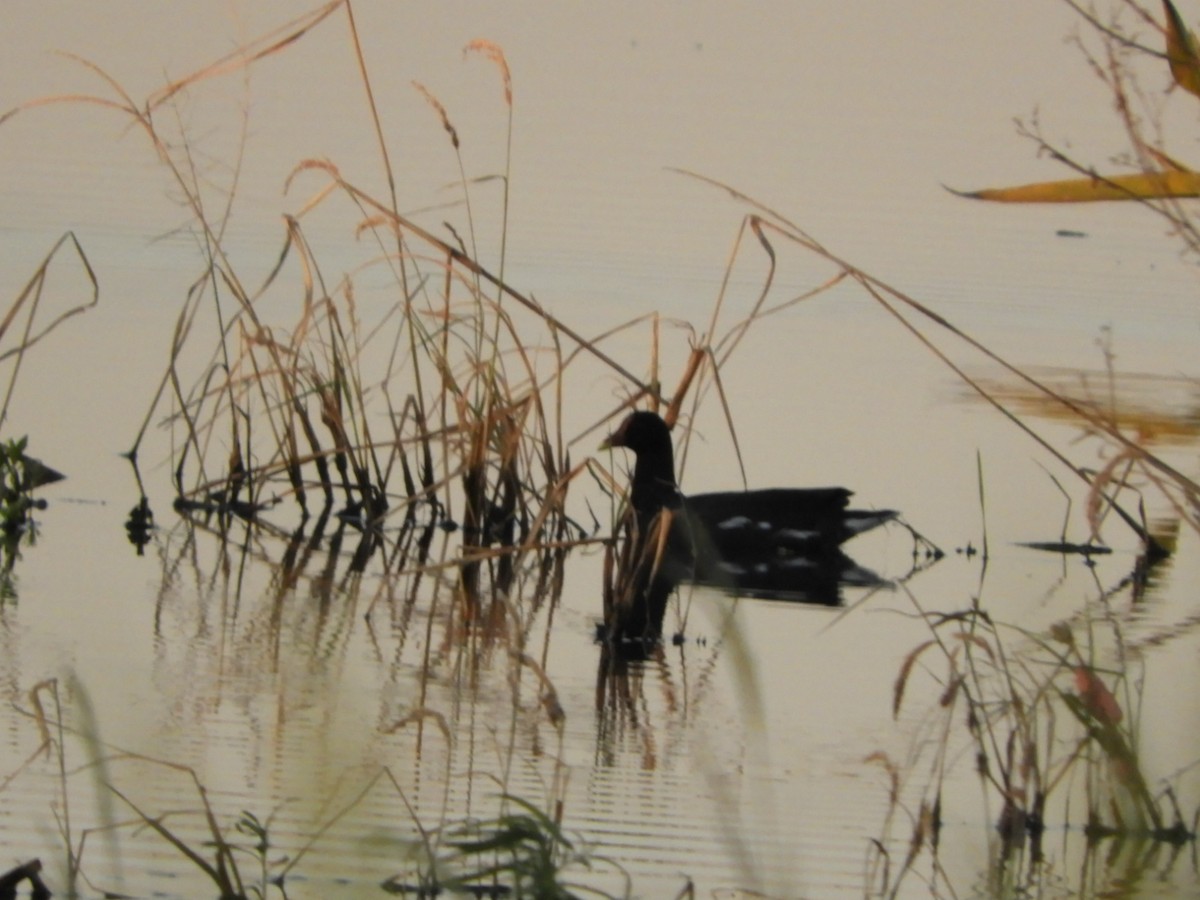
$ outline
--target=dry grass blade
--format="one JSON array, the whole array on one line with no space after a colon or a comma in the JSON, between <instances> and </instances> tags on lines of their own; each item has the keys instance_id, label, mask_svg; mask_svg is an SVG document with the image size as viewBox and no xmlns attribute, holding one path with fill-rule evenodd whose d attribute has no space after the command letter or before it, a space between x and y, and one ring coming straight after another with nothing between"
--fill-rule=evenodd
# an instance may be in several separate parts
<instances>
[{"instance_id":1,"label":"dry grass blade","mask_svg":"<svg viewBox=\"0 0 1200 900\"><path fill-rule=\"evenodd\" d=\"M680 384L676 390L668 416L675 412L687 396L694 376L699 375L698 387L692 401L693 419L703 397L706 380L710 380L717 391L727 429L731 439L743 486L748 488L748 479L733 417L732 409L720 374L720 365L710 347L693 347L689 362ZM690 446L691 431L690 427L679 443L680 449L679 470L681 474L685 470ZM665 418L671 424L672 418Z\"/></svg>"},{"instance_id":2,"label":"dry grass blade","mask_svg":"<svg viewBox=\"0 0 1200 900\"><path fill-rule=\"evenodd\" d=\"M875 763L881 766L888 775L889 783L889 805L894 807L899 802L900 780L900 771L898 767L885 752L875 751L870 754L863 761L867 763Z\"/></svg>"},{"instance_id":3,"label":"dry grass blade","mask_svg":"<svg viewBox=\"0 0 1200 900\"><path fill-rule=\"evenodd\" d=\"M25 331L19 346L0 352L0 363L32 347L64 321L97 305L99 301L99 284L87 256L74 233L66 232L54 245L44 258L33 275L0 320L0 340L2 340L22 308L28 301L31 307ZM62 312L38 333L32 333L32 324L39 304L49 267L64 246L69 245L73 248L85 271L91 290L91 300Z\"/></svg>"},{"instance_id":4,"label":"dry grass blade","mask_svg":"<svg viewBox=\"0 0 1200 900\"><path fill-rule=\"evenodd\" d=\"M513 98L512 79L507 60L501 47L494 42L484 39L475 39L468 43L464 49L464 57L473 52L482 54L496 66L500 72L503 82L506 105L511 108L513 104Z\"/></svg>"},{"instance_id":5,"label":"dry grass blade","mask_svg":"<svg viewBox=\"0 0 1200 900\"><path fill-rule=\"evenodd\" d=\"M186 76L172 82L149 97L145 109L150 112L170 101L176 94L202 81L238 72L265 58L284 50L303 38L340 7L346 4L348 0L333 0L254 39L214 62Z\"/></svg>"},{"instance_id":6,"label":"dry grass blade","mask_svg":"<svg viewBox=\"0 0 1200 900\"><path fill-rule=\"evenodd\" d=\"M209 877L221 892L222 897L240 897L245 895L231 851L216 825L202 788L196 779L196 784L200 791L211 830L211 835L216 852L216 863L211 863L163 824L162 817L153 817L144 812L141 808L115 786L110 786L110 790L129 806L140 819Z\"/></svg>"},{"instance_id":7,"label":"dry grass blade","mask_svg":"<svg viewBox=\"0 0 1200 900\"><path fill-rule=\"evenodd\" d=\"M975 646L985 652L989 659L994 664L996 661L996 656L991 644L977 634L965 631L955 632L954 637L966 647Z\"/></svg>"},{"instance_id":8,"label":"dry grass blade","mask_svg":"<svg viewBox=\"0 0 1200 900\"><path fill-rule=\"evenodd\" d=\"M444 106L430 90L420 82L413 80L412 85L423 97L439 116L444 130L446 131L450 138L452 146L456 151L460 149L459 137L456 129L451 122Z\"/></svg>"},{"instance_id":9,"label":"dry grass blade","mask_svg":"<svg viewBox=\"0 0 1200 900\"><path fill-rule=\"evenodd\" d=\"M15 356L15 361L0 410L0 427L4 424L25 353L65 321L96 306L99 301L99 284L87 255L73 232L66 232L53 246L43 259L33 275L0 319L0 340L3 340L19 315L24 311L24 327L16 346L0 351L0 364ZM43 291L50 267L58 259L64 247L70 247L82 266L90 289L90 300L61 312L39 331L34 332L34 325L42 303Z\"/></svg>"},{"instance_id":10,"label":"dry grass blade","mask_svg":"<svg viewBox=\"0 0 1200 900\"><path fill-rule=\"evenodd\" d=\"M1115 491L1111 496L1106 492L1110 484L1117 484L1117 491L1126 486L1127 479L1133 466L1144 459L1145 453L1138 448L1125 447L1113 456L1103 468L1092 477L1087 496L1085 509L1092 540L1098 540L1102 525L1103 516L1107 508L1115 508ZM1118 476L1117 471L1124 465L1124 472Z\"/></svg>"},{"instance_id":11,"label":"dry grass blade","mask_svg":"<svg viewBox=\"0 0 1200 900\"><path fill-rule=\"evenodd\" d=\"M902 704L904 695L912 669L924 651L938 642L934 640L929 640L920 644L907 654L902 662L899 672L893 684L893 718L897 718Z\"/></svg>"},{"instance_id":12,"label":"dry grass blade","mask_svg":"<svg viewBox=\"0 0 1200 900\"><path fill-rule=\"evenodd\" d=\"M589 353L633 386L647 394L656 394L651 388L600 349L561 320L551 314L534 301L500 280L477 262L458 249L437 238L425 229L403 216L393 213L354 186L339 179L340 186L348 195L391 222L400 229L410 233L444 253L451 262L480 277L508 297L535 314L558 332L569 338L582 350Z\"/></svg>"},{"instance_id":13,"label":"dry grass blade","mask_svg":"<svg viewBox=\"0 0 1200 900\"><path fill-rule=\"evenodd\" d=\"M65 104L71 105L78 104L93 105L131 115L135 118L140 117L136 104L117 82L96 64L74 54L62 53L65 58L75 61L99 76L119 95L120 102L87 94L63 94L37 98L23 102L0 116L0 126L20 112L27 111L50 105Z\"/></svg>"},{"instance_id":14,"label":"dry grass blade","mask_svg":"<svg viewBox=\"0 0 1200 900\"><path fill-rule=\"evenodd\" d=\"M748 226L758 240L768 259L768 271L764 278L757 298L747 316L729 331L714 348L714 353L719 355L717 367L723 366L761 313L772 288L777 268L777 258L775 249L766 234L763 220L755 215L749 215L743 221L743 227ZM715 335L716 311L710 329L710 335ZM726 281L730 274L727 270ZM723 294L725 285L721 287Z\"/></svg>"}]
</instances>

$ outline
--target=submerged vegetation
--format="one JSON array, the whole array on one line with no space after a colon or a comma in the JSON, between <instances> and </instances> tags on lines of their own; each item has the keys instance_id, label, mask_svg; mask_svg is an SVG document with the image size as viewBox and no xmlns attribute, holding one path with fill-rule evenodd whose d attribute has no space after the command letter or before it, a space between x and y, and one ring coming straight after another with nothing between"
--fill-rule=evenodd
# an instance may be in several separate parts
<instances>
[{"instance_id":1,"label":"submerged vegetation","mask_svg":"<svg viewBox=\"0 0 1200 900\"><path fill-rule=\"evenodd\" d=\"M752 326L848 285L858 290L1084 485L1089 553L1101 553L1110 516L1135 534L1143 549L1133 574L1045 632L1000 621L975 597L959 611L929 610L910 583L900 585L930 635L905 655L894 685L894 715L909 709L926 674L936 698L909 760L874 754L890 779L888 818L867 862L866 893L896 895L927 860L923 881L954 895L938 860L945 780L962 757L972 759L996 835L997 893L1012 892L1016 859L1036 870L1046 829L1080 821L1090 843L1109 838L1175 848L1195 841L1199 808L1144 765L1139 720L1142 687L1112 599L1137 592L1175 544L1141 514L1144 496L1174 512L1176 524L1200 531L1200 488L1114 410L1083 401L1033 370L1017 368L920 301L838 257L773 208L706 176L684 173L734 196L745 208L729 262L760 253L768 270L749 309L736 314L722 284L706 326L692 329L682 374L663 377L658 317L648 316L590 338L505 279L509 169L481 178L466 171L458 127L433 90L415 85L442 126L459 171L455 207L464 217L441 236L399 206L394 171L350 1L337 0L138 101L100 66L82 63L107 86L104 94L33 100L0 119L52 103L87 104L110 110L148 142L184 206L205 264L181 303L162 374L127 454L136 466L157 435L166 433L177 526L160 531L143 485L125 528L140 550L153 543L164 564L154 635L170 615L186 621L189 635L220 635L214 669L280 673L284 634L323 659L340 659L364 621L374 654L394 658L395 708L372 725L379 734L410 736L414 771L433 766L445 785L437 824L426 825L411 785L388 765L377 767L349 800L319 796L308 843L283 849L272 832L278 811L223 810L195 766L148 757L102 742L81 685L70 687L77 715L63 714L56 681L28 690L23 707L41 740L21 766L0 772L0 794L44 757L57 772L56 814L68 891L86 879L85 840L156 837L204 875L220 897L284 896L313 847L374 803L411 828L405 840L375 825L395 866L381 889L399 894L555 897L604 895L588 878L601 868L630 893L621 865L565 828L564 709L547 662L568 552L597 547L604 553L604 584L591 586L598 618L620 605L644 564L617 528L625 478L579 447L626 408L652 408L680 427L679 451L686 458L690 422L714 392L738 447L721 372ZM388 192L371 194L327 159L301 159L283 179L290 196L309 191L286 215L277 261L264 279L246 274L225 244L238 176L217 189L201 172L189 134L164 131L177 98L309 40L335 15L347 22ZM98 287L82 248L69 236L54 249L0 327L1 339L23 307L29 315L13 363L57 324L96 302ZM57 474L25 455L26 439L8 439L0 456L0 511L6 536L30 533L31 492ZM68 245L77 249L94 296L36 332L32 322L48 264ZM1129 108L1131 59L1143 46L1106 22L1104 63L1142 162L1170 159L1141 134ZM331 278L312 219L340 202L355 211L344 227L365 250L348 273ZM597 409L585 435L567 434L563 413L577 368L617 385L611 409ZM166 769L190 782L196 801L188 812L152 808L135 793L144 769ZM1175 193L1149 190L1151 172L1108 181L1168 218L1187 239L1195 226ZM1104 446L1101 470L1044 436L1032 421L1050 411ZM601 647L596 705L626 703L634 660ZM472 203L497 183L502 194L498 255L484 265ZM788 252L827 267L810 288L780 299L775 275ZM651 359L635 373L606 349L615 334L630 327L650 330ZM511 144L515 86L502 50L488 41L473 41L465 53L490 63L501 85ZM449 795L462 778L491 778L487 815L462 812ZM1177 79L1200 64L1169 3L1168 54ZM83 771L100 797L97 825L81 833L69 800ZM551 776L541 803L515 782L529 744ZM243 565L264 560L273 575L257 603L243 598ZM204 603L183 611L167 597L189 569ZM974 377L959 354L1000 367L1009 384ZM489 689L505 692L501 715L490 719L472 704ZM437 683L449 684L466 703L444 711L429 700ZM485 765L473 744L478 727L494 740L495 758ZM196 560L202 538L221 548L210 571ZM584 485L608 499L606 514L579 500ZM284 602L299 591L318 611L297 613ZM80 742L86 761L66 759L69 740ZM895 822L904 811L913 827L905 836Z\"/></svg>"}]
</instances>

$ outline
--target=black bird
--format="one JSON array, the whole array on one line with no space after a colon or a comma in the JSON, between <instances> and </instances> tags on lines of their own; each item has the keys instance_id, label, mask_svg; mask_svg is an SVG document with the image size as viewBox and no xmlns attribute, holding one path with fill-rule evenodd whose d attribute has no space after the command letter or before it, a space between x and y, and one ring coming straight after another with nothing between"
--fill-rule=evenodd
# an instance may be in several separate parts
<instances>
[{"instance_id":1,"label":"black bird","mask_svg":"<svg viewBox=\"0 0 1200 900\"><path fill-rule=\"evenodd\" d=\"M652 412L638 411L631 413L605 443L604 447L623 447L633 451L636 457L629 502L640 517L651 517L664 508L677 509L683 506L693 525L700 524L709 533L715 549L730 561L767 550L789 549L815 554L832 552L849 538L896 518L895 510L853 510L847 508L852 492L842 487L786 488L696 494L682 497L675 480L672 443L669 429L663 419Z\"/></svg>"},{"instance_id":2,"label":"black bird","mask_svg":"<svg viewBox=\"0 0 1200 900\"><path fill-rule=\"evenodd\" d=\"M649 411L632 412L602 446L628 448L636 457L629 498L639 547L633 558L653 560L648 576L633 580L635 593L651 598L651 617L674 585L687 579L749 594L831 604L839 603L838 586L845 583L879 583L878 576L858 566L839 549L843 541L897 517L894 510L849 510L850 491L842 487L789 488L682 495L676 484L670 431L661 417Z\"/></svg>"}]
</instances>

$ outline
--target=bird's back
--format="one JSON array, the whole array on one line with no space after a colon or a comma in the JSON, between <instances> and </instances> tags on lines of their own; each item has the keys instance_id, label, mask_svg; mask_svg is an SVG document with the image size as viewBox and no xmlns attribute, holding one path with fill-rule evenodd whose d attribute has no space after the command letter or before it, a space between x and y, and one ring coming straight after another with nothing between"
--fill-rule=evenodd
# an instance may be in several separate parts
<instances>
[{"instance_id":1,"label":"bird's back","mask_svg":"<svg viewBox=\"0 0 1200 900\"><path fill-rule=\"evenodd\" d=\"M781 553L814 554L833 551L848 538L895 517L892 511L856 511L847 509L851 492L844 487L790 488L699 494L685 497L684 505L693 528L700 527L706 531L713 548L727 557L750 556L774 556Z\"/></svg>"}]
</instances>

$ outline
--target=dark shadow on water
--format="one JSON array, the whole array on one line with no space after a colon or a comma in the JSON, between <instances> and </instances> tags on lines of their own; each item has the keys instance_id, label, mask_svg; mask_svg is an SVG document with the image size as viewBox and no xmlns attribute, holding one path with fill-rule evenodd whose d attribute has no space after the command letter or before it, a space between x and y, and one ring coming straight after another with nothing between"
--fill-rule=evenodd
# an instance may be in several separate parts
<instances>
[{"instance_id":1,"label":"dark shadow on water","mask_svg":"<svg viewBox=\"0 0 1200 900\"><path fill-rule=\"evenodd\" d=\"M664 564L630 605L610 605L605 621L598 630L598 638L607 651L630 660L647 660L662 639L663 623L670 596L685 582L714 588L735 597L785 601L828 607L844 606L843 587L879 587L889 583L874 572L860 566L841 551L818 557L800 557L763 560L744 566L721 563L702 572L689 572L693 577L679 577L670 563Z\"/></svg>"},{"instance_id":2,"label":"dark shadow on water","mask_svg":"<svg viewBox=\"0 0 1200 900\"><path fill-rule=\"evenodd\" d=\"M914 539L911 569L896 579L886 578L855 561L837 546L816 548L806 547L796 553L772 543L741 550L736 558L724 556L707 545L693 545L681 554L673 540L655 541L654 528L672 529L670 521L651 523L649 540L639 539L636 525L621 533L610 550L605 581L604 618L596 637L613 652L633 660L644 659L663 638L663 620L671 595L683 584L703 585L736 597L790 602L837 608L845 605L844 589L876 589L906 582L944 557L941 551L897 518L895 524L909 529Z\"/></svg>"}]
</instances>

